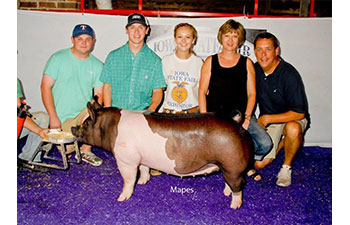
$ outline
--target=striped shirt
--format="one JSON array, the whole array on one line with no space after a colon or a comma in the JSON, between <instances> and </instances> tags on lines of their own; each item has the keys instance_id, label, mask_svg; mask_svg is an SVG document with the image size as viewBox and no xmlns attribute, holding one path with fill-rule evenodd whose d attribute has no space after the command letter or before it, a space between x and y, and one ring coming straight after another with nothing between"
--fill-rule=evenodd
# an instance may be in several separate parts
<instances>
[{"instance_id":1,"label":"striped shirt","mask_svg":"<svg viewBox=\"0 0 350 225\"><path fill-rule=\"evenodd\" d=\"M166 84L163 75L161 59L145 44L142 49L138 52L136 56L130 51L128 43L119 48L110 52L106 60L100 79L100 81L110 84L112 88L112 106L124 109L133 110L142 110L146 109L150 106L152 98L153 89L165 88Z\"/></svg>"}]
</instances>

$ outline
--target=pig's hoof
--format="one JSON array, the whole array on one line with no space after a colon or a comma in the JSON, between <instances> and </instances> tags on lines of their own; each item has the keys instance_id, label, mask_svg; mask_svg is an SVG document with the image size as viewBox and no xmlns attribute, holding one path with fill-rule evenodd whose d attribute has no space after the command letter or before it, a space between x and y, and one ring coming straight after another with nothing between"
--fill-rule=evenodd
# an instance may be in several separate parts
<instances>
[{"instance_id":1,"label":"pig's hoof","mask_svg":"<svg viewBox=\"0 0 350 225\"><path fill-rule=\"evenodd\" d=\"M225 183L225 187L223 192L225 196L230 196L231 192L232 192L229 186Z\"/></svg>"},{"instance_id":2,"label":"pig's hoof","mask_svg":"<svg viewBox=\"0 0 350 225\"><path fill-rule=\"evenodd\" d=\"M131 193L127 192L128 193L122 192L117 200L119 202L121 202L127 200L131 197L132 193L131 191Z\"/></svg>"},{"instance_id":3,"label":"pig's hoof","mask_svg":"<svg viewBox=\"0 0 350 225\"><path fill-rule=\"evenodd\" d=\"M237 209L241 207L242 203L242 192L240 191L241 192L233 193L232 194L232 199L231 203L230 208L235 209Z\"/></svg>"},{"instance_id":4,"label":"pig's hoof","mask_svg":"<svg viewBox=\"0 0 350 225\"><path fill-rule=\"evenodd\" d=\"M150 179L150 177L149 172L148 174L144 174L144 175L139 177L137 184L146 184Z\"/></svg>"},{"instance_id":5,"label":"pig's hoof","mask_svg":"<svg viewBox=\"0 0 350 225\"><path fill-rule=\"evenodd\" d=\"M118 199L117 201L120 202L124 201L129 199L130 197L125 196L122 194L121 194Z\"/></svg>"},{"instance_id":6,"label":"pig's hoof","mask_svg":"<svg viewBox=\"0 0 350 225\"><path fill-rule=\"evenodd\" d=\"M241 200L237 202L236 202L232 200L230 207L230 208L235 209L239 209L241 207L242 203L242 201Z\"/></svg>"}]
</instances>

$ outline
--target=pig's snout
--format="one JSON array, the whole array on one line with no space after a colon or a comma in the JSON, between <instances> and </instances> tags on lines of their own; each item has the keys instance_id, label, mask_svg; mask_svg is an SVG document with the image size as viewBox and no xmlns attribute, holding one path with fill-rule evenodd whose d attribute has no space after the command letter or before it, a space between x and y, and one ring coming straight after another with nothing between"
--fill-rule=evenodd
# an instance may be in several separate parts
<instances>
[{"instance_id":1,"label":"pig's snout","mask_svg":"<svg viewBox=\"0 0 350 225\"><path fill-rule=\"evenodd\" d=\"M74 136L79 137L80 136L78 131L80 130L80 126L75 126L77 127L71 127L71 131Z\"/></svg>"}]
</instances>

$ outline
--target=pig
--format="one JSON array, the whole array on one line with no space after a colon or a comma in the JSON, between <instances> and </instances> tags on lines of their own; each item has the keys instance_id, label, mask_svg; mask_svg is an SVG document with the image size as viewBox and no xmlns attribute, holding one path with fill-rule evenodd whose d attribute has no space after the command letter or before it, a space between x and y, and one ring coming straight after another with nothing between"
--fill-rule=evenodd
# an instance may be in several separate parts
<instances>
[{"instance_id":1,"label":"pig","mask_svg":"<svg viewBox=\"0 0 350 225\"><path fill-rule=\"evenodd\" d=\"M86 104L90 115L81 126L72 127L72 132L79 142L102 148L113 153L124 183L118 201L123 201L130 198L134 190L138 169L141 171L137 184L145 184L150 180L149 167L166 173L182 177L187 176L205 175L221 169L225 182L224 195L229 196L232 192L232 199L230 207L234 209L240 208L242 204L242 191L245 181L245 176L250 159L250 154L252 146L252 140L248 133L237 123L232 119L222 118L212 113L177 115L172 115L142 111L135 111L123 110L113 107L104 108L96 102Z\"/></svg>"}]
</instances>

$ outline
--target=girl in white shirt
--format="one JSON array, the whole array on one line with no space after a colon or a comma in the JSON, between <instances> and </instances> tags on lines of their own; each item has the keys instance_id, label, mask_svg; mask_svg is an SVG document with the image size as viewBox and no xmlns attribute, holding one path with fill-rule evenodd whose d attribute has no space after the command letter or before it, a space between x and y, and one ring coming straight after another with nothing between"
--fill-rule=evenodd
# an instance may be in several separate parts
<instances>
[{"instance_id":1,"label":"girl in white shirt","mask_svg":"<svg viewBox=\"0 0 350 225\"><path fill-rule=\"evenodd\" d=\"M197 40L197 31L191 24L185 23L179 23L174 30L174 40L176 44L176 49L174 53L163 57L162 61L163 67L163 71L167 85L163 104L160 111L167 113L176 114L180 113L182 114L199 112L198 95L198 91L200 75L203 62L203 60L195 54L193 48Z\"/></svg>"}]
</instances>

